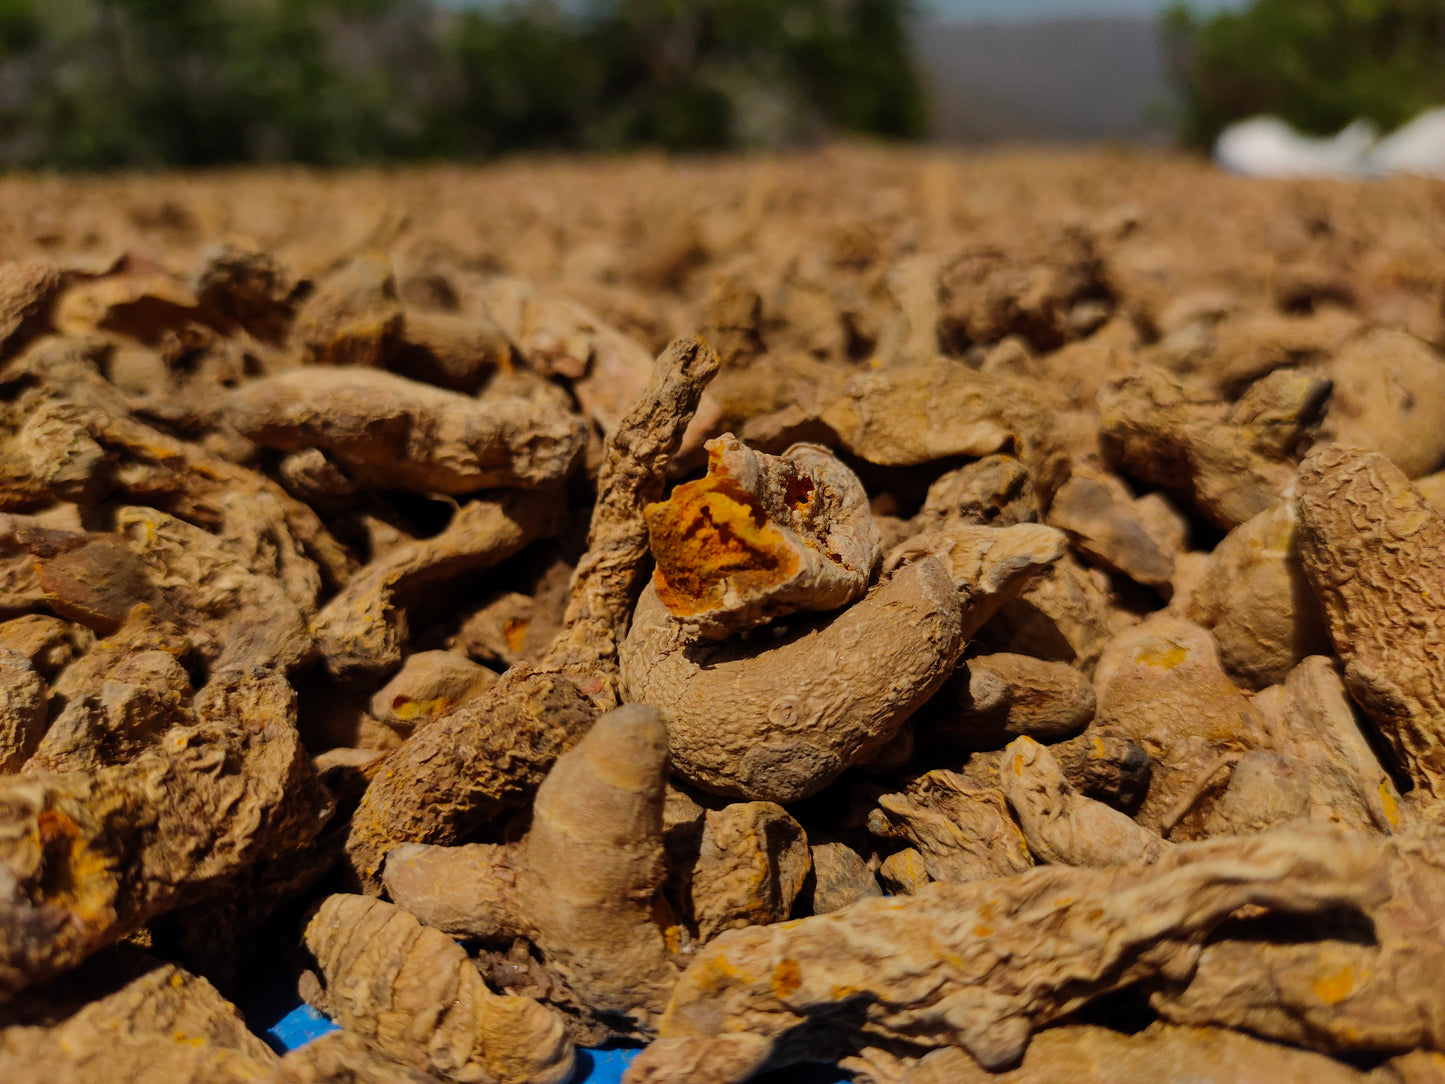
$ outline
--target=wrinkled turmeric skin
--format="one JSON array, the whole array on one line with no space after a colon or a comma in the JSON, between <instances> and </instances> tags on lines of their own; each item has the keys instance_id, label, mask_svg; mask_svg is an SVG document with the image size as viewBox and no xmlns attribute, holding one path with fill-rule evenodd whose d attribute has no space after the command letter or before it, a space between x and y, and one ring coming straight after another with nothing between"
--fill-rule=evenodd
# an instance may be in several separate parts
<instances>
[{"instance_id":1,"label":"wrinkled turmeric skin","mask_svg":"<svg viewBox=\"0 0 1445 1084\"><path fill-rule=\"evenodd\" d=\"M833 914L727 932L698 954L680 979L659 1025L659 1039L628 1069L625 1084L741 1084L762 1069L837 1056L839 1044L859 1040L963 1047L980 1065L997 1072L1018 1063L1033 1032L1107 991L1187 971L1195 946L1230 914L1247 903L1304 916L1329 908L1377 906L1390 895L1384 861L1372 842L1312 825L1240 839L1219 839L1176 849L1156 863L1090 870L1052 866L962 885L937 884L916 896L866 900ZM852 1019L851 1028L807 1027L810 1019Z\"/></svg>"}]
</instances>

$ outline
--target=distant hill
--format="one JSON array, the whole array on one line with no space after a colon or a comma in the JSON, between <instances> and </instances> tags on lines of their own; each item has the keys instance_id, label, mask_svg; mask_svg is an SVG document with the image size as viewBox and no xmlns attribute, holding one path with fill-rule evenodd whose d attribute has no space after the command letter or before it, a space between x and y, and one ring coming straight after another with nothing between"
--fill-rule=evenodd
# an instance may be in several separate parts
<instances>
[{"instance_id":1,"label":"distant hill","mask_svg":"<svg viewBox=\"0 0 1445 1084\"><path fill-rule=\"evenodd\" d=\"M991 142L1006 140L1078 141L1111 139L1157 143L1169 140L1167 109L1169 98L1162 47L1155 22L1144 17L1057 18L1018 24L966 24L932 21L921 24L917 32L917 55L933 96L933 136L944 141Z\"/></svg>"}]
</instances>

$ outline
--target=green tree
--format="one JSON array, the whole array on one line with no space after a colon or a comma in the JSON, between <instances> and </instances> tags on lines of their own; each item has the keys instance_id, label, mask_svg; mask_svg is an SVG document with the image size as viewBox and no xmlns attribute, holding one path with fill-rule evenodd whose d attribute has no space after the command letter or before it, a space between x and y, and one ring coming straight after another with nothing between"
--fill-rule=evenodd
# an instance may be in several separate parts
<instances>
[{"instance_id":1,"label":"green tree","mask_svg":"<svg viewBox=\"0 0 1445 1084\"><path fill-rule=\"evenodd\" d=\"M718 147L755 142L789 142L831 131L848 131L902 138L919 138L926 128L925 100L909 48L908 25L915 12L904 0L614 0L598 5L590 37L606 68L602 99L614 105L593 124L594 140L606 144L652 143L673 147Z\"/></svg>"},{"instance_id":2,"label":"green tree","mask_svg":"<svg viewBox=\"0 0 1445 1084\"><path fill-rule=\"evenodd\" d=\"M1178 3L1165 16L1165 31L1171 47L1171 65L1182 95L1181 137L1192 144L1208 145L1229 122L1260 113L1276 114L1308 133L1333 133L1355 118L1367 117L1386 129L1399 125L1421 110L1445 100L1445 0L1256 0L1246 8L1200 18Z\"/></svg>"},{"instance_id":3,"label":"green tree","mask_svg":"<svg viewBox=\"0 0 1445 1084\"><path fill-rule=\"evenodd\" d=\"M38 11L37 0L0 0L0 52L7 54L32 50L39 46L43 37L43 25Z\"/></svg>"},{"instance_id":4,"label":"green tree","mask_svg":"<svg viewBox=\"0 0 1445 1084\"><path fill-rule=\"evenodd\" d=\"M608 149L645 145L689 149L787 143L841 130L908 138L923 133L924 102L908 49L909 0L598 0L584 4L531 0L461 10L420 0L0 0L0 154L5 161L73 168L203 166L252 161L293 161L329 165L359 161L482 156L535 148Z\"/></svg>"},{"instance_id":5,"label":"green tree","mask_svg":"<svg viewBox=\"0 0 1445 1084\"><path fill-rule=\"evenodd\" d=\"M13 67L21 57L24 92L3 106L7 128L28 130L23 160L67 168L103 168L125 165L194 167L245 161L284 160L326 164L454 151L437 143L434 10L427 0L39 0L0 0L0 45Z\"/></svg>"},{"instance_id":6,"label":"green tree","mask_svg":"<svg viewBox=\"0 0 1445 1084\"><path fill-rule=\"evenodd\" d=\"M909 49L907 31L913 8L904 0L597 0L569 14L548 1L465 14L449 37L450 55L465 89L459 104L469 145L489 150L550 146L603 149L648 145L677 149L719 148L752 143L786 143L835 129L906 138L921 136L927 123L924 98Z\"/></svg>"},{"instance_id":7,"label":"green tree","mask_svg":"<svg viewBox=\"0 0 1445 1084\"><path fill-rule=\"evenodd\" d=\"M475 155L511 150L578 146L584 118L594 106L600 87L602 68L573 21L548 2L504 13L471 11L459 16L443 38L445 54L458 88L442 119L451 131L451 142L461 151Z\"/></svg>"}]
</instances>

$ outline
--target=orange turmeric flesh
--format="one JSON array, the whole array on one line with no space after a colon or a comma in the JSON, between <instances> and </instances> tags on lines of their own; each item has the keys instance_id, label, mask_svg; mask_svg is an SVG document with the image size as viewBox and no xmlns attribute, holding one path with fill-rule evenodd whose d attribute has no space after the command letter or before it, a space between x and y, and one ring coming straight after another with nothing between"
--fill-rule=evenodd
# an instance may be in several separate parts
<instances>
[{"instance_id":1,"label":"orange turmeric flesh","mask_svg":"<svg viewBox=\"0 0 1445 1084\"><path fill-rule=\"evenodd\" d=\"M671 612L681 617L707 611L721 604L730 589L746 595L788 580L797 573L798 561L783 534L767 520L761 506L721 477L712 476L676 487L669 500L649 505L644 512L657 565L653 580L660 598Z\"/></svg>"}]
</instances>

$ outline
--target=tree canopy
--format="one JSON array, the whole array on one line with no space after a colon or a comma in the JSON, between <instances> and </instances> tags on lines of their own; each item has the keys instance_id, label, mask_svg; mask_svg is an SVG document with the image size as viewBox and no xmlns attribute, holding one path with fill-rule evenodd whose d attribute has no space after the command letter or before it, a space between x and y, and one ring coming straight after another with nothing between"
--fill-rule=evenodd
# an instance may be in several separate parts
<instances>
[{"instance_id":1,"label":"tree canopy","mask_svg":"<svg viewBox=\"0 0 1445 1084\"><path fill-rule=\"evenodd\" d=\"M1385 129L1397 126L1425 108L1445 102L1445 0L1256 0L1245 8L1200 18L1183 4L1176 4L1165 18L1175 76L1183 95L1182 136L1191 143L1209 144L1227 124L1260 113L1276 114L1308 133L1332 133L1357 118L1369 118Z\"/></svg>"},{"instance_id":2,"label":"tree canopy","mask_svg":"<svg viewBox=\"0 0 1445 1084\"><path fill-rule=\"evenodd\" d=\"M461 8L420 0L0 0L0 162L88 169L124 166L197 166L256 161L344 164L357 161L480 156L541 147L606 150L641 145L694 150L793 142L836 130L905 138L924 132L925 102L908 48L909 0L603 0L565 7L543 0Z\"/></svg>"}]
</instances>

